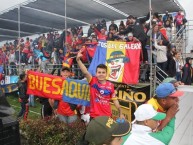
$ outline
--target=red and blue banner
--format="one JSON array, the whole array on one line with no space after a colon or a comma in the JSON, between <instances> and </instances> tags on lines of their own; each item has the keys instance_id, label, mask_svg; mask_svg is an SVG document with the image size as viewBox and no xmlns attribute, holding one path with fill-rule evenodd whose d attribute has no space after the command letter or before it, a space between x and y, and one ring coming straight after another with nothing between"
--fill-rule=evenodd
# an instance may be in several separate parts
<instances>
[{"instance_id":1,"label":"red and blue banner","mask_svg":"<svg viewBox=\"0 0 193 145\"><path fill-rule=\"evenodd\" d=\"M84 106L90 106L90 92L88 82L85 80L78 80L70 79L66 79L66 83L68 84L67 88L64 90L63 95L63 101L66 102L73 104L77 104L78 105L80 104Z\"/></svg>"},{"instance_id":2,"label":"red and blue banner","mask_svg":"<svg viewBox=\"0 0 193 145\"><path fill-rule=\"evenodd\" d=\"M114 82L117 82L129 84L137 84L138 82L139 74L140 70L140 59L141 47L141 43L139 42L126 42L106 41L108 42L103 41L99 41L98 46L96 50L96 52L89 68L89 72L94 76L95 76L96 70L97 65L102 64L106 64L108 68L108 77L107 79Z\"/></svg>"},{"instance_id":3,"label":"red and blue banner","mask_svg":"<svg viewBox=\"0 0 193 145\"><path fill-rule=\"evenodd\" d=\"M86 106L90 105L90 92L88 82L84 80L65 79L61 77L56 76L42 73L32 71L28 71L27 74L28 78L27 83L28 81L28 85L27 94L32 94L36 96L47 98L50 98L56 100L62 100L62 99L66 102L74 104L78 104Z\"/></svg>"}]
</instances>

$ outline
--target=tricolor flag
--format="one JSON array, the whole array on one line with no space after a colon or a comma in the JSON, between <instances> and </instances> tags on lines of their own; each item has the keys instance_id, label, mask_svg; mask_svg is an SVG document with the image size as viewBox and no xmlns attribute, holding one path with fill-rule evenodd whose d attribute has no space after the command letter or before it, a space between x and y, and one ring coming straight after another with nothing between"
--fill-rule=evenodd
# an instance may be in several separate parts
<instances>
[{"instance_id":1,"label":"tricolor flag","mask_svg":"<svg viewBox=\"0 0 193 145\"><path fill-rule=\"evenodd\" d=\"M103 42L99 42L96 52L89 68L89 72L93 75L95 75L97 65L103 63L101 64L106 64L108 68L108 75L107 79L111 81L118 82L120 82L128 84L137 84L138 82L139 75L140 69L140 59L141 47L141 43L139 42L125 42L107 41L107 43Z\"/></svg>"}]
</instances>

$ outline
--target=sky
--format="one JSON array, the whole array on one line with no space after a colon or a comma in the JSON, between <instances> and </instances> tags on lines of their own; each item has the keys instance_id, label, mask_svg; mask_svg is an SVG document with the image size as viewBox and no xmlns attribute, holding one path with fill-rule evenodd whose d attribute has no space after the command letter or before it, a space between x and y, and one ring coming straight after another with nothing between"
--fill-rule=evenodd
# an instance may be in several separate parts
<instances>
[{"instance_id":1,"label":"sky","mask_svg":"<svg viewBox=\"0 0 193 145\"><path fill-rule=\"evenodd\" d=\"M178 0L179 2L185 10L186 12L186 17L188 20L192 20L193 20L193 13L193 9L191 8L192 6L191 7L192 3L191 5L192 0ZM26 0L0 0L0 12L9 8L23 2L28 1ZM193 29L189 34L189 44L188 49L190 49L188 50L193 49ZM193 21L192 21L192 23L193 25Z\"/></svg>"},{"instance_id":2,"label":"sky","mask_svg":"<svg viewBox=\"0 0 193 145\"><path fill-rule=\"evenodd\" d=\"M0 7L0 12L3 10L5 10L20 3L27 1L25 0L0 0L0 4L1 2Z\"/></svg>"},{"instance_id":3,"label":"sky","mask_svg":"<svg viewBox=\"0 0 193 145\"><path fill-rule=\"evenodd\" d=\"M192 6L191 2L193 2L192 0L178 0L179 2L185 10L186 12L186 16L187 20L193 20L193 10L191 4ZM189 31L188 42L187 51L189 54L190 50L193 50L193 27L193 21L188 22L191 24L189 25L192 25L190 28L191 30L192 28L192 30Z\"/></svg>"}]
</instances>

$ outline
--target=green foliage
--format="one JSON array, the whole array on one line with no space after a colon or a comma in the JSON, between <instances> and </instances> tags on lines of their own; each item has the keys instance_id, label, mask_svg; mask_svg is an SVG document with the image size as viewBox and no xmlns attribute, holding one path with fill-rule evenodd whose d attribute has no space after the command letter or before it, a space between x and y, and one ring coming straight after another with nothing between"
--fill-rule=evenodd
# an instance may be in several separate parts
<instances>
[{"instance_id":1,"label":"green foliage","mask_svg":"<svg viewBox=\"0 0 193 145\"><path fill-rule=\"evenodd\" d=\"M76 122L69 125L66 124L56 119L51 119L51 120L44 121L46 120L31 120L28 122L20 122L20 126L22 138L23 136L27 142L21 144L24 145L74 145L80 140L83 135L85 131L85 125L79 120Z\"/></svg>"}]
</instances>

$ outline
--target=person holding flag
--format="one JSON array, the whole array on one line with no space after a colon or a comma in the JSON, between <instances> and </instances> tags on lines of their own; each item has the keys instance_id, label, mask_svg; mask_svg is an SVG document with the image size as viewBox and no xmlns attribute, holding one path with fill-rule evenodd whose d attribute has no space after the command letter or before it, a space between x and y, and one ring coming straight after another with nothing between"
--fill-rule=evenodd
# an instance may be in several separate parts
<instances>
[{"instance_id":1,"label":"person holding flag","mask_svg":"<svg viewBox=\"0 0 193 145\"><path fill-rule=\"evenodd\" d=\"M110 100L112 100L119 112L119 117L122 119L124 119L124 115L123 115L118 101L116 95L115 97L114 85L110 82L106 80L107 74L107 66L103 64L99 64L96 69L96 75L95 77L90 74L81 60L82 54L82 50L80 50L77 55L76 59L79 67L89 83L90 87L90 115L91 119L92 119L99 116L107 116L111 117L112 115L110 104Z\"/></svg>"}]
</instances>

